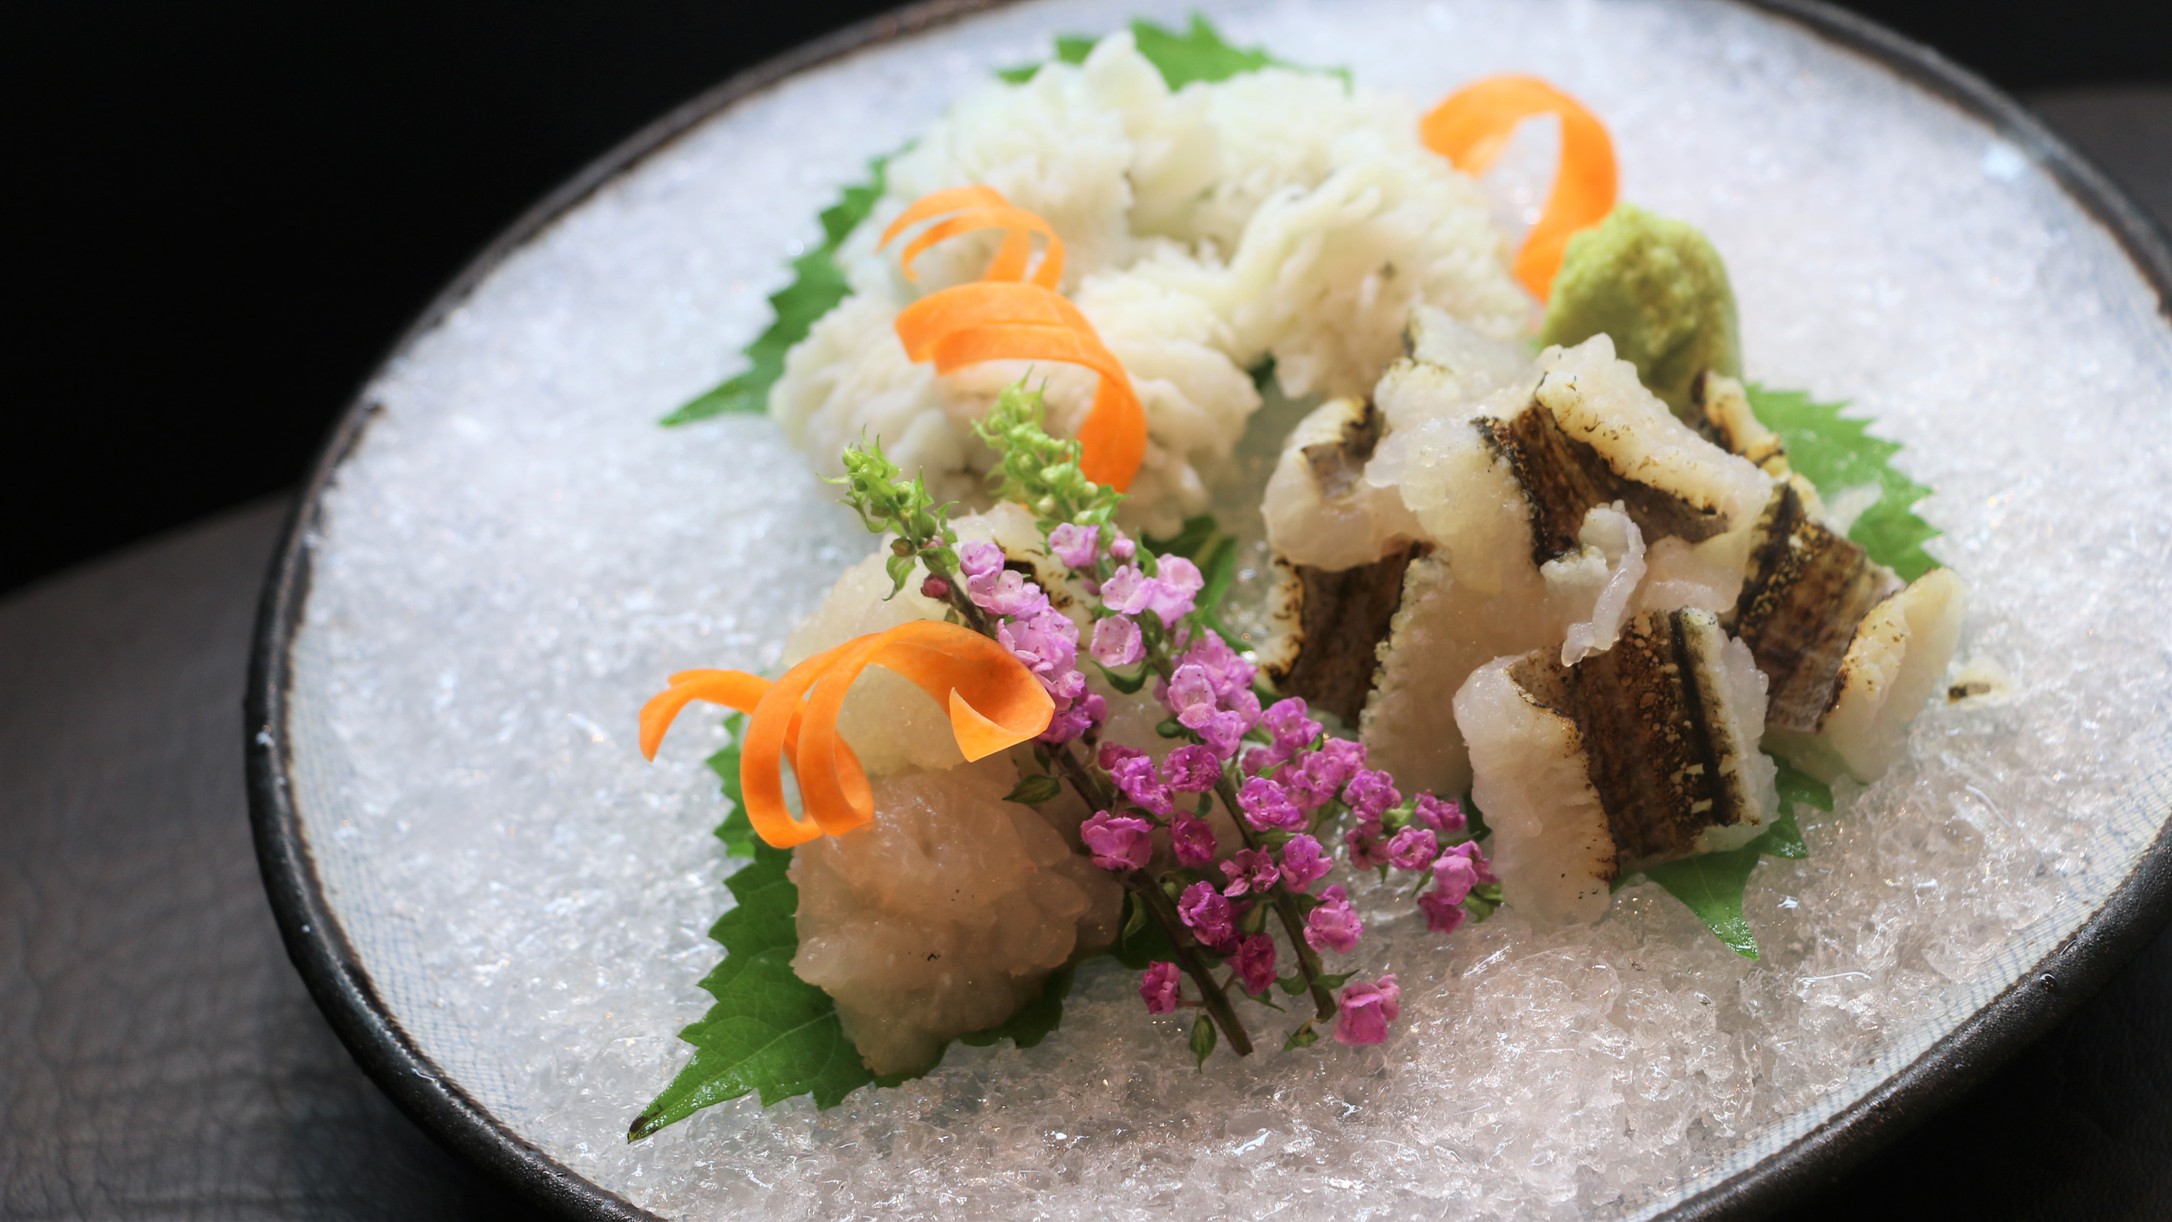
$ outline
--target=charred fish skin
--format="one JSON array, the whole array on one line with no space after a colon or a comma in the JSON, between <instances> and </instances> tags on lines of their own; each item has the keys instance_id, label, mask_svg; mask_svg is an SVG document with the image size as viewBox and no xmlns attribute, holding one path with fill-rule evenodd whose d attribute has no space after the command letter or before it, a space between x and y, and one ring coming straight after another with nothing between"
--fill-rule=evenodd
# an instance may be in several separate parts
<instances>
[{"instance_id":1,"label":"charred fish skin","mask_svg":"<svg viewBox=\"0 0 2172 1222\"><path fill-rule=\"evenodd\" d=\"M1691 426L1714 444L1753 463L1777 481L1793 475L1782 439L1755 416L1742 382L1707 369L1695 376L1691 384Z\"/></svg>"},{"instance_id":2,"label":"charred fish skin","mask_svg":"<svg viewBox=\"0 0 2172 1222\"><path fill-rule=\"evenodd\" d=\"M1576 534L1590 509L1619 501L1648 541L1672 537L1694 544L1749 524L1769 496L1770 477L1746 460L1718 446L1680 422L1635 379L1634 369L1616 359L1605 336L1596 336L1572 350L1550 350L1539 359L1542 372L1524 405L1510 414L1476 416L1471 422L1485 448L1519 491L1529 521L1531 561L1535 567L1576 548Z\"/></svg>"},{"instance_id":3,"label":"charred fish skin","mask_svg":"<svg viewBox=\"0 0 2172 1222\"><path fill-rule=\"evenodd\" d=\"M1578 550L1577 537L1586 515L1594 508L1618 502L1647 537L1677 536L1694 543L1723 532L1729 523L1715 507L1696 505L1615 473L1594 447L1569 435L1552 414L1534 406L1505 421L1484 416L1472 422L1486 445L1508 470L1522 494L1531 522L1532 562L1535 567Z\"/></svg>"},{"instance_id":4,"label":"charred fish skin","mask_svg":"<svg viewBox=\"0 0 2172 1222\"><path fill-rule=\"evenodd\" d=\"M1363 478L1365 464L1371 459L1382 436L1383 418L1372 400L1354 401L1340 421L1340 433L1334 440L1317 442L1303 446L1300 452L1323 499L1331 501L1347 498Z\"/></svg>"},{"instance_id":5,"label":"charred fish skin","mask_svg":"<svg viewBox=\"0 0 2172 1222\"><path fill-rule=\"evenodd\" d=\"M1402 603L1406 575L1412 563L1430 552L1429 545L1413 543L1397 546L1381 559L1338 571L1285 563L1275 616L1284 629L1260 660L1279 693L1304 698L1311 707L1332 712L1354 727L1375 685L1379 650Z\"/></svg>"},{"instance_id":6,"label":"charred fish skin","mask_svg":"<svg viewBox=\"0 0 2172 1222\"><path fill-rule=\"evenodd\" d=\"M1892 571L1872 562L1864 548L1815 520L1791 483L1781 483L1760 519L1742 591L1721 625L1744 641L1771 683L1766 724L1774 729L1812 733L1836 699L1843 660L1858 630L1871 609L1902 587Z\"/></svg>"},{"instance_id":7,"label":"charred fish skin","mask_svg":"<svg viewBox=\"0 0 2172 1222\"><path fill-rule=\"evenodd\" d=\"M1933 569L1875 605L1856 630L1840 667L1833 698L1812 733L1776 730L1766 744L1801 769L1829 782L1845 775L1867 784L1886 773L1906 750L1907 730L1941 681L1957 647L1966 605L1966 587L1949 568Z\"/></svg>"},{"instance_id":8,"label":"charred fish skin","mask_svg":"<svg viewBox=\"0 0 2172 1222\"><path fill-rule=\"evenodd\" d=\"M1374 561L1418 532L1395 489L1379 487L1367 480L1368 466L1387 431L1384 413L1369 399L1342 398L1327 401L1307 414L1287 438L1262 498L1261 511L1273 552L1295 564L1341 569Z\"/></svg>"},{"instance_id":9,"label":"charred fish skin","mask_svg":"<svg viewBox=\"0 0 2172 1222\"><path fill-rule=\"evenodd\" d=\"M1760 762L1755 729L1744 733L1746 719L1725 673L1726 634L1708 611L1684 610L1636 616L1613 648L1565 668L1545 654L1531 654L1510 668L1509 675L1533 700L1571 719L1581 733L1587 772L1603 807L1624 873L1746 840L1772 816L1773 804L1755 783Z\"/></svg>"}]
</instances>

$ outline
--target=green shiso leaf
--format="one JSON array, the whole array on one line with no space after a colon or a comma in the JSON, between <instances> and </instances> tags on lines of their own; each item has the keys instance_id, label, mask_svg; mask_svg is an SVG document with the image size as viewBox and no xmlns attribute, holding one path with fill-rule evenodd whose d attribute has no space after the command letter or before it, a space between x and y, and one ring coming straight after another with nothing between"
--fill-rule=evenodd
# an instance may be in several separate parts
<instances>
[{"instance_id":1,"label":"green shiso leaf","mask_svg":"<svg viewBox=\"0 0 2172 1222\"><path fill-rule=\"evenodd\" d=\"M716 1000L705 1016L679 1033L695 1049L692 1059L628 1128L628 1141L639 1141L707 1106L757 1092L763 1107L799 1095L810 1095L820 1110L835 1106L852 1091L866 1085L894 1086L919 1074L877 1076L867 1069L844 1031L830 996L796 976L790 964L797 952L797 889L787 875L791 854L758 841L744 813L738 776L739 742L746 717L736 713L724 721L732 740L708 760L733 808L716 832L730 856L752 859L726 880L736 904L714 924L709 935L725 949L725 957L700 983ZM1072 968L1051 973L1040 995L999 1026L960 1037L960 1042L981 1047L1007 1039L1023 1049L1035 1046L1060 1024L1063 1002L1073 984Z\"/></svg>"},{"instance_id":2,"label":"green shiso leaf","mask_svg":"<svg viewBox=\"0 0 2172 1222\"><path fill-rule=\"evenodd\" d=\"M1753 385L1746 388L1753 411L1785 444L1789 464L1829 498L1849 489L1876 486L1880 493L1878 500L1855 519L1848 536L1865 548L1872 560L1892 568L1903 580L1912 581L1937 565L1922 545L1939 532L1914 513L1913 506L1931 492L1893 467L1891 460L1902 448L1898 443L1872 436L1866 420L1842 416L1845 403L1819 403L1803 392L1775 390Z\"/></svg>"},{"instance_id":3,"label":"green shiso leaf","mask_svg":"<svg viewBox=\"0 0 2172 1222\"><path fill-rule=\"evenodd\" d=\"M844 1032L830 996L794 975L790 962L797 949L796 919L797 891L786 875L790 852L758 845L753 860L726 882L739 904L720 918L710 933L727 951L725 959L704 979L701 986L717 1000L706 1015L679 1033L695 1049L693 1058L629 1127L628 1141L640 1140L702 1108L755 1092L764 1106L798 1095L811 1094L819 1109L834 1106L853 1090L874 1080Z\"/></svg>"},{"instance_id":4,"label":"green shiso leaf","mask_svg":"<svg viewBox=\"0 0 2172 1222\"><path fill-rule=\"evenodd\" d=\"M1649 868L1643 873L1686 905L1724 942L1745 957L1758 958L1758 946L1742 912L1747 881L1758 859L1764 855L1799 860L1809 856L1794 809L1800 803L1828 812L1834 807L1830 787L1784 761L1777 761L1780 811L1762 834L1737 850L1702 855Z\"/></svg>"},{"instance_id":5,"label":"green shiso leaf","mask_svg":"<svg viewBox=\"0 0 2172 1222\"><path fill-rule=\"evenodd\" d=\"M866 217L882 194L887 156L870 162L868 180L844 188L838 201L819 215L824 241L790 264L794 278L770 299L773 322L744 351L748 368L663 418L663 425L674 426L728 414L765 412L770 390L783 372L785 353L807 335L815 322L844 299L849 290L845 277L835 260L835 252L847 235Z\"/></svg>"},{"instance_id":6,"label":"green shiso leaf","mask_svg":"<svg viewBox=\"0 0 2172 1222\"><path fill-rule=\"evenodd\" d=\"M759 842L744 809L740 775L741 761L741 740L746 719L746 714L734 712L722 722L729 738L726 745L706 760L706 765L719 776L722 794L731 807L715 834L725 844L727 857L752 859Z\"/></svg>"},{"instance_id":7,"label":"green shiso leaf","mask_svg":"<svg viewBox=\"0 0 2172 1222\"><path fill-rule=\"evenodd\" d=\"M1687 906L1723 942L1745 958L1758 958L1758 945L1742 912L1746 883L1762 852L1755 843L1730 851L1705 854L1648 868L1643 873Z\"/></svg>"},{"instance_id":8,"label":"green shiso leaf","mask_svg":"<svg viewBox=\"0 0 2172 1222\"><path fill-rule=\"evenodd\" d=\"M1231 44L1203 17L1194 13L1188 28L1181 32L1143 20L1135 20L1130 26L1138 52L1158 70L1171 90L1196 82L1215 83L1269 66L1304 69L1274 58L1259 47L1243 48ZM1076 65L1084 62L1098 40L1082 35L1063 35L1055 40L1055 62ZM1023 65L998 72L1000 79L1015 84L1028 82L1044 65Z\"/></svg>"},{"instance_id":9,"label":"green shiso leaf","mask_svg":"<svg viewBox=\"0 0 2172 1222\"><path fill-rule=\"evenodd\" d=\"M1776 783L1780 799L1783 803L1808 805L1828 813L1834 809L1834 796L1828 784L1798 769L1784 760L1777 760L1778 771Z\"/></svg>"},{"instance_id":10,"label":"green shiso leaf","mask_svg":"<svg viewBox=\"0 0 2172 1222\"><path fill-rule=\"evenodd\" d=\"M1194 82L1219 82L1241 74L1272 66L1284 66L1260 48L1240 48L1231 44L1201 16L1194 13L1188 30L1181 34L1142 20L1132 23L1133 38L1142 56L1154 65L1172 90Z\"/></svg>"}]
</instances>

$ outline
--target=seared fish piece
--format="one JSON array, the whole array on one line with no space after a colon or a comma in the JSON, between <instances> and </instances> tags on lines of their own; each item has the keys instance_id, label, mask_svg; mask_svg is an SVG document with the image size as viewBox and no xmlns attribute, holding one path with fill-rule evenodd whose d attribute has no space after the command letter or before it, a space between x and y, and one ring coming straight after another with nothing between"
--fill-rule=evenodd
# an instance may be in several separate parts
<instances>
[{"instance_id":1,"label":"seared fish piece","mask_svg":"<svg viewBox=\"0 0 2172 1222\"><path fill-rule=\"evenodd\" d=\"M1468 744L1474 774L1472 796L1494 830L1493 855L1507 901L1540 920L1592 920L1604 912L1612 880L1660 862L1738 847L1758 835L1776 812L1775 765L1757 750L1764 719L1765 683L1745 645L1727 636L1710 612L1684 610L1636 616L1613 648L1566 667L1549 650L1496 660L1474 671L1454 699L1455 719Z\"/></svg>"},{"instance_id":2,"label":"seared fish piece","mask_svg":"<svg viewBox=\"0 0 2172 1222\"><path fill-rule=\"evenodd\" d=\"M1736 603L1721 624L1745 642L1771 684L1767 724L1772 729L1805 733L1814 732L1834 701L1845 656L1870 610L1900 589L1901 583L1889 569L1871 562L1864 548L1815 520L1792 484L1781 483L1758 523L1747 572Z\"/></svg>"},{"instance_id":3,"label":"seared fish piece","mask_svg":"<svg viewBox=\"0 0 2172 1222\"><path fill-rule=\"evenodd\" d=\"M1266 487L1262 503L1267 538L1277 555L1295 565L1333 572L1375 562L1417 532L1396 491L1366 482L1366 469L1383 434L1384 418L1370 401L1334 399L1311 411L1290 434Z\"/></svg>"},{"instance_id":4,"label":"seared fish piece","mask_svg":"<svg viewBox=\"0 0 2172 1222\"><path fill-rule=\"evenodd\" d=\"M1780 730L1769 736L1767 746L1804 770L1829 781L1845 774L1867 783L1884 774L1905 750L1907 727L1939 685L1955 651L1965 607L1965 586L1949 569L1935 569L1875 605L1857 628L1839 667L1834 697L1810 734Z\"/></svg>"},{"instance_id":5,"label":"seared fish piece","mask_svg":"<svg viewBox=\"0 0 2172 1222\"><path fill-rule=\"evenodd\" d=\"M1260 653L1260 663L1282 694L1303 697L1313 708L1329 710L1354 727L1374 685L1378 651L1401 604L1409 568L1432 549L1424 544L1399 544L1385 556L1373 562L1335 570L1283 561L1271 617L1279 630Z\"/></svg>"},{"instance_id":6,"label":"seared fish piece","mask_svg":"<svg viewBox=\"0 0 2172 1222\"><path fill-rule=\"evenodd\" d=\"M1491 591L1510 581L1518 568L1536 567L1578 550L1585 516L1595 507L1619 502L1649 545L1671 537L1693 545L1749 526L1769 498L1772 480L1752 464L1697 435L1638 383L1634 367L1615 359L1611 342L1602 334L1569 349L1550 349L1537 359L1535 381L1519 381L1490 396L1464 420L1433 421L1409 441L1401 466L1403 497L1425 533L1442 546L1460 579Z\"/></svg>"}]
</instances>

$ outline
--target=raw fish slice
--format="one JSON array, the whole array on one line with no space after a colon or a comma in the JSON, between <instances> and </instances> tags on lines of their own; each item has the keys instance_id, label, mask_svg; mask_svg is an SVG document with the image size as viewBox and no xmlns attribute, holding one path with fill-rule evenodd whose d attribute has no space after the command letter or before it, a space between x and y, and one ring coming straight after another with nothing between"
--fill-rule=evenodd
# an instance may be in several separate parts
<instances>
[{"instance_id":1,"label":"raw fish slice","mask_svg":"<svg viewBox=\"0 0 2172 1222\"><path fill-rule=\"evenodd\" d=\"M1758 834L1776 812L1775 766L1756 747L1763 727L1764 681L1744 645L1726 636L1710 612L1686 610L1636 616L1614 648L1565 667L1547 650L1495 661L1473 674L1454 699L1457 723L1470 745L1474 799L1495 831L1494 855L1508 902L1552 919L1591 919L1604 910L1606 885L1615 877L1661 862L1741 846ZM1594 809L1606 830L1603 850L1594 840Z\"/></svg>"},{"instance_id":2,"label":"raw fish slice","mask_svg":"<svg viewBox=\"0 0 2172 1222\"><path fill-rule=\"evenodd\" d=\"M1531 406L1506 420L1479 422L1488 444L1515 474L1530 510L1534 563L1540 563L1571 549L1583 516L1595 505L1620 500L1648 538L1677 537L1693 543L1725 533L1755 516L1769 496L1769 479L1746 461L1707 442L1678 421L1663 403L1638 384L1633 366L1614 359L1610 340L1600 336L1560 353L1539 381Z\"/></svg>"},{"instance_id":3,"label":"raw fish slice","mask_svg":"<svg viewBox=\"0 0 2172 1222\"><path fill-rule=\"evenodd\" d=\"M1441 544L1460 579L1491 591L1511 581L1518 566L1535 566L1577 550L1584 517L1595 507L1619 502L1650 546L1673 537L1692 545L1748 527L1769 497L1771 479L1752 465L1695 434L1637 382L1635 368L1614 358L1610 341L1601 334L1571 349L1548 349L1532 368L1534 374L1492 394L1459 422L1444 414L1416 430L1397 450L1404 500L1428 537Z\"/></svg>"},{"instance_id":4,"label":"raw fish slice","mask_svg":"<svg viewBox=\"0 0 2172 1222\"><path fill-rule=\"evenodd\" d=\"M792 965L796 974L831 994L847 1034L871 1069L883 1074L926 1069L949 1039L1000 1024L1040 992L1050 971L1109 945L1120 917L1121 889L1114 879L1081 856L1036 811L1004 800L1016 774L1006 758L999 757L937 773L909 771L874 782L875 819L849 835L810 842L795 851L789 875L799 889L799 948Z\"/></svg>"},{"instance_id":5,"label":"raw fish slice","mask_svg":"<svg viewBox=\"0 0 2172 1222\"><path fill-rule=\"evenodd\" d=\"M1582 734L1571 719L1533 699L1509 674L1524 659L1504 656L1476 670L1453 697L1454 717L1469 741L1470 762L1476 773L1470 793L1493 832L1488 848L1506 900L1518 912L1541 924L1596 921L1607 910L1611 881L1619 875L1617 854L1603 807L1586 769Z\"/></svg>"},{"instance_id":6,"label":"raw fish slice","mask_svg":"<svg viewBox=\"0 0 2172 1222\"><path fill-rule=\"evenodd\" d=\"M1936 569L1876 605L1862 621L1841 663L1836 696L1812 735L1782 731L1768 736L1768 747L1807 771L1831 781L1844 773L1866 783L1883 775L1906 749L1906 729L1941 680L1954 654L1965 607L1965 587L1950 570Z\"/></svg>"},{"instance_id":7,"label":"raw fish slice","mask_svg":"<svg viewBox=\"0 0 2172 1222\"><path fill-rule=\"evenodd\" d=\"M1437 552L1417 557L1408 567L1397 606L1378 647L1372 694L1358 724L1375 766L1389 770L1408 789L1457 794L1471 785L1470 759L1449 698L1477 668L1498 657L1543 651L1584 656L1611 645L1619 632L1628 592L1636 586L1642 546L1636 527L1616 508L1604 506L1592 510L1579 537L1586 542L1577 554L1536 572L1526 563L1491 593L1461 579ZM1340 650L1353 648L1340 637L1355 628L1333 628Z\"/></svg>"}]
</instances>

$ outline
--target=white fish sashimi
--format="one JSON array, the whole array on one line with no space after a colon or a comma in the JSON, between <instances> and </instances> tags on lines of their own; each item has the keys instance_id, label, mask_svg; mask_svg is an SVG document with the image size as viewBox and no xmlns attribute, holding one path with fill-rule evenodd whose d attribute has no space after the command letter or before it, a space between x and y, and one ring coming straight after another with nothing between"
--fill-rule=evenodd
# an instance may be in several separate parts
<instances>
[{"instance_id":1,"label":"white fish sashimi","mask_svg":"<svg viewBox=\"0 0 2172 1222\"><path fill-rule=\"evenodd\" d=\"M1877 605L1863 620L1842 662L1837 696L1815 733L1773 733L1766 745L1808 772L1830 781L1844 774L1867 783L1885 774L1905 751L1908 727L1940 682L1954 655L1965 610L1965 586L1949 569L1935 569Z\"/></svg>"},{"instance_id":2,"label":"white fish sashimi","mask_svg":"<svg viewBox=\"0 0 2172 1222\"><path fill-rule=\"evenodd\" d=\"M1035 810L1004 800L1016 776L1007 759L999 757L937 773L910 770L874 782L875 819L843 837L819 839L796 850L789 874L799 889L797 975L828 993L864 1062L879 1074L925 1070L949 1039L1000 1024L1040 992L1049 972L1112 942L1120 919L1121 888L1112 876L1089 863Z\"/></svg>"},{"instance_id":3,"label":"white fish sashimi","mask_svg":"<svg viewBox=\"0 0 2172 1222\"><path fill-rule=\"evenodd\" d=\"M1574 721L1533 701L1507 673L1521 658L1500 658L1474 671L1453 698L1454 717L1468 743L1474 774L1471 793L1493 833L1489 847L1506 903L1538 923L1593 922L1605 913L1619 864L1607 817L1585 767L1582 737Z\"/></svg>"}]
</instances>

